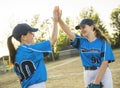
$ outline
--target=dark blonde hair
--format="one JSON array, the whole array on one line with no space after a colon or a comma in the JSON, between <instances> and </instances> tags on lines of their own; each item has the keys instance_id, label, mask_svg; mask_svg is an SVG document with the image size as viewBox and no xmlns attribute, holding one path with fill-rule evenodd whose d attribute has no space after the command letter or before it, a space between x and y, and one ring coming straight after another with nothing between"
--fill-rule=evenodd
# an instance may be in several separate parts
<instances>
[{"instance_id":1,"label":"dark blonde hair","mask_svg":"<svg viewBox=\"0 0 120 88\"><path fill-rule=\"evenodd\" d=\"M15 61L16 50L12 42L12 39L13 35L9 36L7 40L7 44L9 52L10 58L10 62L13 66Z\"/></svg>"},{"instance_id":2,"label":"dark blonde hair","mask_svg":"<svg viewBox=\"0 0 120 88\"><path fill-rule=\"evenodd\" d=\"M101 39L101 40L109 42L108 41L108 40L102 32L101 32L95 25L93 30L95 33L96 37Z\"/></svg>"}]
</instances>

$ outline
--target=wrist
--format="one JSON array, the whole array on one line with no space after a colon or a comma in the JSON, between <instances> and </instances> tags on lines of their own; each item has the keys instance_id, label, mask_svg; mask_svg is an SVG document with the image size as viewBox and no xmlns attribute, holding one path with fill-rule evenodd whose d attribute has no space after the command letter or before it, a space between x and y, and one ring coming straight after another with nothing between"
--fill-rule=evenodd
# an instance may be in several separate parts
<instances>
[{"instance_id":1,"label":"wrist","mask_svg":"<svg viewBox=\"0 0 120 88\"><path fill-rule=\"evenodd\" d=\"M95 85L100 85L100 83L92 83Z\"/></svg>"},{"instance_id":2,"label":"wrist","mask_svg":"<svg viewBox=\"0 0 120 88\"><path fill-rule=\"evenodd\" d=\"M59 17L58 22L61 22L63 20L60 18Z\"/></svg>"},{"instance_id":3,"label":"wrist","mask_svg":"<svg viewBox=\"0 0 120 88\"><path fill-rule=\"evenodd\" d=\"M57 21L53 21L54 24L57 24L59 22Z\"/></svg>"},{"instance_id":4,"label":"wrist","mask_svg":"<svg viewBox=\"0 0 120 88\"><path fill-rule=\"evenodd\" d=\"M100 84L100 82L98 81L94 81L93 84Z\"/></svg>"}]
</instances>

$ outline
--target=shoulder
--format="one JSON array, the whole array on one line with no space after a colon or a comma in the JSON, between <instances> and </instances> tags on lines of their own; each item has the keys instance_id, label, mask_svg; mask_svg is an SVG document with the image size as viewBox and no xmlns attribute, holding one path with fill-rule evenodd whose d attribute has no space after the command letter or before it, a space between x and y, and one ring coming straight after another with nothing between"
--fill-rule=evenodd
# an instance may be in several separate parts
<instances>
[{"instance_id":1,"label":"shoulder","mask_svg":"<svg viewBox=\"0 0 120 88\"><path fill-rule=\"evenodd\" d=\"M37 46L42 45L50 44L50 41L48 40L44 40L46 41L39 42L29 45L29 47Z\"/></svg>"},{"instance_id":2,"label":"shoulder","mask_svg":"<svg viewBox=\"0 0 120 88\"><path fill-rule=\"evenodd\" d=\"M81 39L86 40L86 38L77 34L75 34L75 39Z\"/></svg>"}]
</instances>

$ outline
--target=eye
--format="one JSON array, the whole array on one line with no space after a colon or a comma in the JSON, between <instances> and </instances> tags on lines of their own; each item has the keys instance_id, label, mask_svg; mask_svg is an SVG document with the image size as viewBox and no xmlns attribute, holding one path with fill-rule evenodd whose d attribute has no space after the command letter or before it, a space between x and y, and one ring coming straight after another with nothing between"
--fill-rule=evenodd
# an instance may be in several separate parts
<instances>
[{"instance_id":1,"label":"eye","mask_svg":"<svg viewBox=\"0 0 120 88\"><path fill-rule=\"evenodd\" d=\"M33 33L31 32L28 33L33 35Z\"/></svg>"}]
</instances>

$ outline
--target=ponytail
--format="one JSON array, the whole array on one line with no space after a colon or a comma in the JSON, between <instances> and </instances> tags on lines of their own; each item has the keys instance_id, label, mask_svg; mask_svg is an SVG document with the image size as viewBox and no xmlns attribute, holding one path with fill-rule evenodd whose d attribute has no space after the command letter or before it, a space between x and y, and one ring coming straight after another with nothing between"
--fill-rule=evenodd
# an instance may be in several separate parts
<instances>
[{"instance_id":1,"label":"ponytail","mask_svg":"<svg viewBox=\"0 0 120 88\"><path fill-rule=\"evenodd\" d=\"M16 52L15 48L12 42L12 39L13 35L12 35L8 37L7 44L9 52L10 58L10 62L13 66L14 65Z\"/></svg>"},{"instance_id":2,"label":"ponytail","mask_svg":"<svg viewBox=\"0 0 120 88\"><path fill-rule=\"evenodd\" d=\"M93 31L95 31L95 34L97 38L101 38L100 39L108 42L107 38L106 38L100 30L95 27L94 27Z\"/></svg>"}]
</instances>

